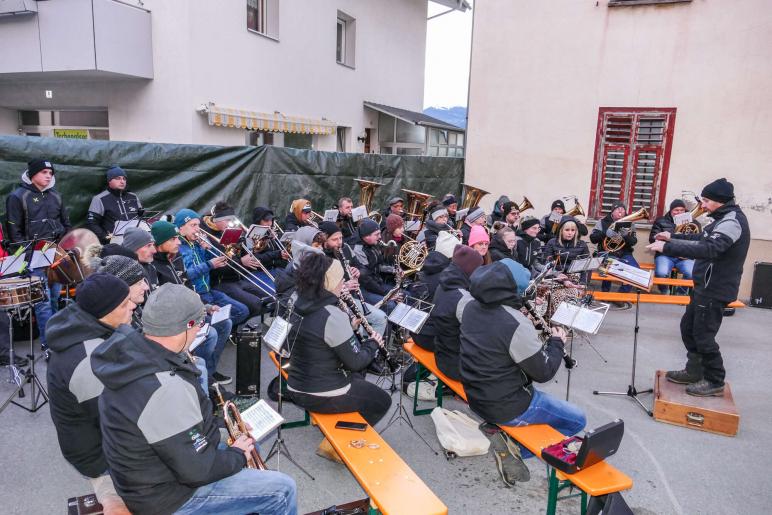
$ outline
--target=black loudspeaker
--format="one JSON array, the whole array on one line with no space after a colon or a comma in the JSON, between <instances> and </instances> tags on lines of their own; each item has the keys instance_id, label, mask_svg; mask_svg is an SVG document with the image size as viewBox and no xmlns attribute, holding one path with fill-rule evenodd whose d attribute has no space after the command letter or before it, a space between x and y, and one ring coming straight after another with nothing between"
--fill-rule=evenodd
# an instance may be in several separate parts
<instances>
[{"instance_id":1,"label":"black loudspeaker","mask_svg":"<svg viewBox=\"0 0 772 515\"><path fill-rule=\"evenodd\" d=\"M754 265L754 273L752 281L752 285L750 302L750 306L772 309L772 263L762 262L756 262Z\"/></svg>"},{"instance_id":2,"label":"black loudspeaker","mask_svg":"<svg viewBox=\"0 0 772 515\"><path fill-rule=\"evenodd\" d=\"M261 351L262 339L262 324L258 324L255 328L250 327L246 323L237 334L236 390L236 395L243 395L260 396L260 390Z\"/></svg>"}]
</instances>

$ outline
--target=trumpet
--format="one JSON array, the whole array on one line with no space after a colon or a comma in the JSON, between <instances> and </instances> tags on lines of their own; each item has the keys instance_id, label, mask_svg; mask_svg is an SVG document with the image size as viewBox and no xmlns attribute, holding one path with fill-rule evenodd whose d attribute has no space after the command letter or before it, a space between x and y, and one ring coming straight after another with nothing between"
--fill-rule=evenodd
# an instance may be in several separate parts
<instances>
[{"instance_id":1,"label":"trumpet","mask_svg":"<svg viewBox=\"0 0 772 515\"><path fill-rule=\"evenodd\" d=\"M214 383L214 387L219 398L223 411L223 419L229 436L227 442L229 446L242 436L250 436L239 410L233 402L224 400L220 391L218 383ZM247 460L247 467L252 469L267 470L267 466L260 456L257 450L253 448Z\"/></svg>"}]
</instances>

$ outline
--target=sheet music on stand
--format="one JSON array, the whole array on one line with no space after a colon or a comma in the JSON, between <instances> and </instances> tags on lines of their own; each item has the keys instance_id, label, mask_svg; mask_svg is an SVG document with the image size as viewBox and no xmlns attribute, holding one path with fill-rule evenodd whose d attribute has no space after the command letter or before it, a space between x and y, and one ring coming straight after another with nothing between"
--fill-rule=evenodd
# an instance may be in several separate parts
<instances>
[{"instance_id":1,"label":"sheet music on stand","mask_svg":"<svg viewBox=\"0 0 772 515\"><path fill-rule=\"evenodd\" d=\"M609 264L606 270L607 274L616 278L627 284L646 291L650 291L653 281L654 270L644 270L627 264L621 261L614 259L610 259Z\"/></svg>"},{"instance_id":2,"label":"sheet music on stand","mask_svg":"<svg viewBox=\"0 0 772 515\"><path fill-rule=\"evenodd\" d=\"M0 277L21 273L26 267L27 263L24 259L24 254L23 253L16 255L10 255L4 258L0 259Z\"/></svg>"},{"instance_id":3,"label":"sheet music on stand","mask_svg":"<svg viewBox=\"0 0 772 515\"><path fill-rule=\"evenodd\" d=\"M692 222L692 215L689 211L673 216L674 224L676 227L683 224Z\"/></svg>"},{"instance_id":4,"label":"sheet music on stand","mask_svg":"<svg viewBox=\"0 0 772 515\"><path fill-rule=\"evenodd\" d=\"M412 221L407 221L405 224L404 231L407 232L414 232L420 230L422 225L420 220L410 220Z\"/></svg>"},{"instance_id":5,"label":"sheet music on stand","mask_svg":"<svg viewBox=\"0 0 772 515\"><path fill-rule=\"evenodd\" d=\"M280 237L280 241L283 243L287 243L293 241L294 237L296 231L287 231Z\"/></svg>"},{"instance_id":6,"label":"sheet music on stand","mask_svg":"<svg viewBox=\"0 0 772 515\"><path fill-rule=\"evenodd\" d=\"M404 303L398 303L389 315L388 320L414 333L418 333L428 319L434 304L426 302L420 299L407 296Z\"/></svg>"},{"instance_id":7,"label":"sheet music on stand","mask_svg":"<svg viewBox=\"0 0 772 515\"><path fill-rule=\"evenodd\" d=\"M604 258L602 257L590 257L583 258L577 258L571 263L567 272L572 274L577 273L594 270L598 268L602 265Z\"/></svg>"},{"instance_id":8,"label":"sheet music on stand","mask_svg":"<svg viewBox=\"0 0 772 515\"><path fill-rule=\"evenodd\" d=\"M332 222L336 222L338 218L339 211L336 209L328 209L330 210L325 210L323 218L324 221Z\"/></svg>"},{"instance_id":9,"label":"sheet music on stand","mask_svg":"<svg viewBox=\"0 0 772 515\"><path fill-rule=\"evenodd\" d=\"M258 241L264 238L269 231L270 227L253 224L248 229L246 234L245 239L249 241Z\"/></svg>"},{"instance_id":10,"label":"sheet music on stand","mask_svg":"<svg viewBox=\"0 0 772 515\"><path fill-rule=\"evenodd\" d=\"M245 410L241 412L241 416L244 421L248 423L251 428L249 431L250 435L255 441L259 442L286 420L263 399L262 399Z\"/></svg>"},{"instance_id":11,"label":"sheet music on stand","mask_svg":"<svg viewBox=\"0 0 772 515\"><path fill-rule=\"evenodd\" d=\"M600 327L608 311L609 307L609 303L599 303L593 302L587 305L575 302L562 301L549 321L586 334L597 334Z\"/></svg>"},{"instance_id":12,"label":"sheet music on stand","mask_svg":"<svg viewBox=\"0 0 772 515\"><path fill-rule=\"evenodd\" d=\"M263 340L268 346L272 350L278 355L284 358L289 357L289 354L284 347L285 342L292 326L292 324L280 316L275 316L269 329L263 337Z\"/></svg>"},{"instance_id":13,"label":"sheet music on stand","mask_svg":"<svg viewBox=\"0 0 772 515\"><path fill-rule=\"evenodd\" d=\"M366 206L362 205L357 207L352 210L352 218L354 222L358 222L363 219L368 215Z\"/></svg>"},{"instance_id":14,"label":"sheet music on stand","mask_svg":"<svg viewBox=\"0 0 772 515\"><path fill-rule=\"evenodd\" d=\"M459 221L464 219L468 213L470 208L467 208L463 209L457 210L456 215L456 221Z\"/></svg>"}]
</instances>

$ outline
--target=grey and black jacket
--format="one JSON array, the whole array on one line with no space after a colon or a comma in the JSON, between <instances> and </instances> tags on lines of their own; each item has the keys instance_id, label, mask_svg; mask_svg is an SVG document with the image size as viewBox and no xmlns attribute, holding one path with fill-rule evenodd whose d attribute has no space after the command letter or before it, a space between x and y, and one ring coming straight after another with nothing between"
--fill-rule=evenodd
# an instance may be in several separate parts
<instances>
[{"instance_id":1,"label":"grey and black jacket","mask_svg":"<svg viewBox=\"0 0 772 515\"><path fill-rule=\"evenodd\" d=\"M41 191L32 184L25 171L21 177L22 183L6 198L7 238L14 243L37 238L55 240L64 235L71 227L69 219L60 194L54 189L55 183L55 177L53 177L48 187Z\"/></svg>"},{"instance_id":2,"label":"grey and black jacket","mask_svg":"<svg viewBox=\"0 0 772 515\"><path fill-rule=\"evenodd\" d=\"M494 423L505 423L519 416L529 407L533 393L531 382L547 382L556 374L562 362L563 342L558 338L551 338L543 345L532 323L519 311L520 303L515 282L506 265L500 261L477 269L471 276L470 291L473 299L457 309L457 318L460 324L460 372L470 408L485 420Z\"/></svg>"},{"instance_id":3,"label":"grey and black jacket","mask_svg":"<svg viewBox=\"0 0 772 515\"><path fill-rule=\"evenodd\" d=\"M125 190L116 190L109 188L92 198L88 211L86 222L86 227L97 235L102 244L108 242L107 235L113 232L116 221L125 221L137 219L141 212L142 206L140 201L136 194Z\"/></svg>"},{"instance_id":4,"label":"grey and black jacket","mask_svg":"<svg viewBox=\"0 0 772 515\"><path fill-rule=\"evenodd\" d=\"M294 305L294 313L302 317L302 322L293 324L287 340L291 352L288 385L290 390L321 396L333 396L345 394L350 387L351 373L365 370L376 355L377 345L373 340L367 340L361 346L354 334L348 316L336 306L337 298L326 290L319 299L297 296Z\"/></svg>"},{"instance_id":5,"label":"grey and black jacket","mask_svg":"<svg viewBox=\"0 0 772 515\"><path fill-rule=\"evenodd\" d=\"M363 289L374 294L383 295L389 291L389 287L384 280L383 274L394 274L394 267L386 262L383 252L377 245L369 245L364 243L358 236L353 246L353 255L356 259L355 265L360 271L359 283Z\"/></svg>"},{"instance_id":6,"label":"grey and black jacket","mask_svg":"<svg viewBox=\"0 0 772 515\"><path fill-rule=\"evenodd\" d=\"M516 246L516 260L526 268L530 270L532 275L542 269L544 260L541 250L542 246L542 242L538 237L533 237L522 231L517 232L518 239Z\"/></svg>"},{"instance_id":7,"label":"grey and black jacket","mask_svg":"<svg viewBox=\"0 0 772 515\"><path fill-rule=\"evenodd\" d=\"M92 368L105 387L99 402L104 451L116 489L132 513L172 513L185 503L197 488L230 476L240 471L246 464L245 454L237 448L218 449L220 433L212 414L212 405L199 384L199 369L183 354L177 354L148 339L128 326L123 325L92 354Z\"/></svg>"},{"instance_id":8,"label":"grey and black jacket","mask_svg":"<svg viewBox=\"0 0 772 515\"><path fill-rule=\"evenodd\" d=\"M609 213L622 204L615 204L611 208L610 212L605 216L597 223L590 234L590 241L597 245L597 252L604 252L602 245L604 240L607 236L607 232L614 221ZM621 235L624 242L620 249L614 252L609 252L608 254L615 257L621 257L627 254L632 254L637 243L637 237L634 230L634 222L629 231L625 231L625 235Z\"/></svg>"},{"instance_id":9,"label":"grey and black jacket","mask_svg":"<svg viewBox=\"0 0 772 515\"><path fill-rule=\"evenodd\" d=\"M729 202L710 215L715 221L705 227L701 233L688 235L680 234L673 234L670 241L665 243L662 253L668 256L690 258L695 259L693 270L694 290L695 296L702 296L728 303L737 299L741 277L751 238L747 218L739 207L733 202Z\"/></svg>"},{"instance_id":10,"label":"grey and black jacket","mask_svg":"<svg viewBox=\"0 0 772 515\"><path fill-rule=\"evenodd\" d=\"M457 314L472 298L468 291L470 282L469 277L455 263L451 263L440 275L439 283L433 298L434 307L426 324L431 323L435 331L434 346L435 356L438 368L449 377L456 380L461 380L459 368L460 326Z\"/></svg>"},{"instance_id":11,"label":"grey and black jacket","mask_svg":"<svg viewBox=\"0 0 772 515\"><path fill-rule=\"evenodd\" d=\"M90 358L94 349L112 334L113 330L83 310L73 303L54 315L47 323L46 334L51 355L47 367L47 379L51 417L55 426L61 451L66 460L82 474L92 478L106 473L107 465L102 449L102 440L98 407L98 399L104 387L91 370Z\"/></svg>"}]
</instances>

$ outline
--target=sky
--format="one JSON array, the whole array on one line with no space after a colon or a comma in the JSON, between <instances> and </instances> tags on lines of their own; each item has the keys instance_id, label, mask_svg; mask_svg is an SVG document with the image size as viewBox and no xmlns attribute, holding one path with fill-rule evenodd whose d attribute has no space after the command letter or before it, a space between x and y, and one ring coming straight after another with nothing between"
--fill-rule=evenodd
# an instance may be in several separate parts
<instances>
[{"instance_id":1,"label":"sky","mask_svg":"<svg viewBox=\"0 0 772 515\"><path fill-rule=\"evenodd\" d=\"M464 13L456 11L428 21L427 28L424 103L424 107L450 107L467 105L467 97L472 25L472 9ZM446 7L430 2L428 12L430 16L446 11Z\"/></svg>"}]
</instances>

